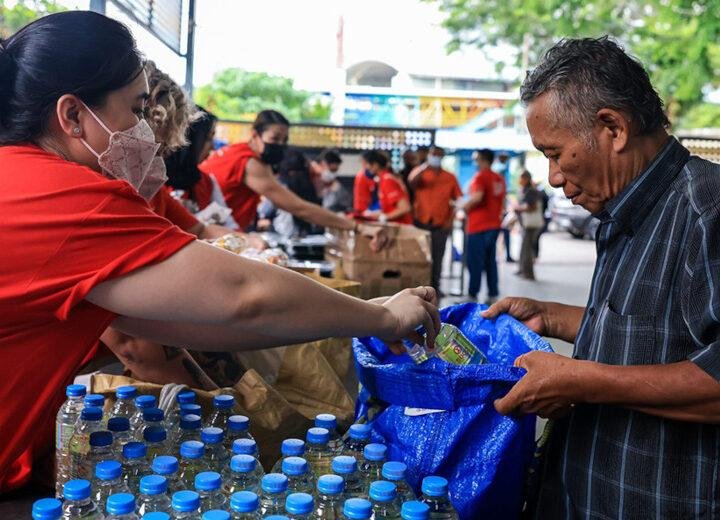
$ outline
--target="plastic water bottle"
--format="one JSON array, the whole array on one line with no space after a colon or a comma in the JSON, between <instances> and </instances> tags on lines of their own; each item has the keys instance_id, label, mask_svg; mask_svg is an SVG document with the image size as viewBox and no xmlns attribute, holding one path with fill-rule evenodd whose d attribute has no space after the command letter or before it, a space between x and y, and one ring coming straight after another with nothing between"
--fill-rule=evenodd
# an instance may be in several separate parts
<instances>
[{"instance_id":1,"label":"plastic water bottle","mask_svg":"<svg viewBox=\"0 0 720 520\"><path fill-rule=\"evenodd\" d=\"M398 496L401 502L415 501L416 497L414 492L406 480L407 466L401 462L388 462L383 465L382 474L382 478L395 484L397 489Z\"/></svg>"},{"instance_id":2,"label":"plastic water bottle","mask_svg":"<svg viewBox=\"0 0 720 520\"><path fill-rule=\"evenodd\" d=\"M137 389L133 386L121 386L116 389L116 401L109 415L110 418L120 417L124 417L129 420L133 415L135 411L135 407L134 400L137 395Z\"/></svg>"},{"instance_id":3,"label":"plastic water bottle","mask_svg":"<svg viewBox=\"0 0 720 520\"><path fill-rule=\"evenodd\" d=\"M151 468L155 474L165 477L167 481L167 493L171 496L178 491L185 490L186 488L180 476L179 465L178 459L174 456L162 455L156 457L153 461Z\"/></svg>"},{"instance_id":4,"label":"plastic water bottle","mask_svg":"<svg viewBox=\"0 0 720 520\"><path fill-rule=\"evenodd\" d=\"M331 414L320 414L315 417L315 427L324 428L329 431L329 441L328 446L334 453L334 455L339 455L343 445L342 439L337 428L337 420L335 416Z\"/></svg>"},{"instance_id":5,"label":"plastic water bottle","mask_svg":"<svg viewBox=\"0 0 720 520\"><path fill-rule=\"evenodd\" d=\"M286 475L275 473L271 473L264 476L261 483L260 508L261 515L267 515L280 514L284 513L285 500L287 495L288 487L288 479Z\"/></svg>"},{"instance_id":6,"label":"plastic water bottle","mask_svg":"<svg viewBox=\"0 0 720 520\"><path fill-rule=\"evenodd\" d=\"M172 520L170 514L165 512L152 512L146 514L142 516L142 520Z\"/></svg>"},{"instance_id":7,"label":"plastic water bottle","mask_svg":"<svg viewBox=\"0 0 720 520\"><path fill-rule=\"evenodd\" d=\"M384 444L372 443L365 446L363 461L360 463L359 468L364 487L368 491L372 482L383 480L382 475L382 467L386 460L387 448Z\"/></svg>"},{"instance_id":8,"label":"plastic water bottle","mask_svg":"<svg viewBox=\"0 0 720 520\"><path fill-rule=\"evenodd\" d=\"M228 451L232 451L232 447L235 440L240 439L247 439L254 440L250 432L250 421L248 417L241 415L233 415L228 418L226 426L227 430L225 441L225 446Z\"/></svg>"},{"instance_id":9,"label":"plastic water bottle","mask_svg":"<svg viewBox=\"0 0 720 520\"><path fill-rule=\"evenodd\" d=\"M97 464L95 468L94 493L94 502L101 508L106 504L107 498L111 495L121 493L130 493L130 490L122 477L122 466L120 462L113 460L109 461L102 461Z\"/></svg>"},{"instance_id":10,"label":"plastic water bottle","mask_svg":"<svg viewBox=\"0 0 720 520\"><path fill-rule=\"evenodd\" d=\"M234 397L230 395L216 395L213 400L214 410L208 421L208 426L215 427L222 429L226 427L228 418L233 415L233 411L235 403Z\"/></svg>"},{"instance_id":11,"label":"plastic water bottle","mask_svg":"<svg viewBox=\"0 0 720 520\"><path fill-rule=\"evenodd\" d=\"M64 485L63 492L64 501L62 520L103 520L103 515L91 497L91 485L88 480L80 479L74 479L69 481Z\"/></svg>"},{"instance_id":12,"label":"plastic water bottle","mask_svg":"<svg viewBox=\"0 0 720 520\"><path fill-rule=\"evenodd\" d=\"M106 516L106 520L139 520L139 516L135 514L136 504L134 496L128 493L113 494L107 499L106 510L109 516Z\"/></svg>"},{"instance_id":13,"label":"plastic water bottle","mask_svg":"<svg viewBox=\"0 0 720 520\"><path fill-rule=\"evenodd\" d=\"M296 493L293 493L287 496L285 508L290 520L311 520L314 507L314 500L312 495L307 493L300 492Z\"/></svg>"},{"instance_id":14,"label":"plastic water bottle","mask_svg":"<svg viewBox=\"0 0 720 520\"><path fill-rule=\"evenodd\" d=\"M286 515L282 515L278 514L279 515L272 515L263 517L264 519L265 520L291 520Z\"/></svg>"},{"instance_id":15,"label":"plastic water bottle","mask_svg":"<svg viewBox=\"0 0 720 520\"><path fill-rule=\"evenodd\" d=\"M451 503L448 496L448 481L444 478L436 476L430 476L423 479L421 488L423 493L422 502L429 506L431 519L444 520L458 520L458 515Z\"/></svg>"},{"instance_id":16,"label":"plastic water bottle","mask_svg":"<svg viewBox=\"0 0 720 520\"><path fill-rule=\"evenodd\" d=\"M258 453L256 441L251 439L236 439L233 443L233 455L248 455L253 457L256 461L254 473L259 487L259 483L264 475L264 470L258 458Z\"/></svg>"},{"instance_id":17,"label":"plastic water bottle","mask_svg":"<svg viewBox=\"0 0 720 520\"><path fill-rule=\"evenodd\" d=\"M102 409L95 407L89 408L85 407L81 412L80 417L70 440L69 446L71 461L71 474L73 478L81 478L90 479L92 476L92 468L88 469L87 463L87 458L90 452L90 435L94 432L101 431Z\"/></svg>"},{"instance_id":18,"label":"plastic water bottle","mask_svg":"<svg viewBox=\"0 0 720 520\"><path fill-rule=\"evenodd\" d=\"M147 448L143 442L132 441L126 444L123 449L123 475L125 482L133 493L138 492L140 479L144 476L151 474L151 470L147 458Z\"/></svg>"},{"instance_id":19,"label":"plastic water bottle","mask_svg":"<svg viewBox=\"0 0 720 520\"><path fill-rule=\"evenodd\" d=\"M165 428L164 417L164 413L162 409L153 407L143 409L142 414L142 422L138 430L136 430L136 436L137 440L143 440L145 430L150 427L160 427Z\"/></svg>"},{"instance_id":20,"label":"plastic water bottle","mask_svg":"<svg viewBox=\"0 0 720 520\"><path fill-rule=\"evenodd\" d=\"M203 415L202 408L199 404L193 403L185 403L180 405L180 418L185 415L196 415L202 417Z\"/></svg>"},{"instance_id":21,"label":"plastic water bottle","mask_svg":"<svg viewBox=\"0 0 720 520\"><path fill-rule=\"evenodd\" d=\"M149 425L144 428L143 436L147 449L147 457L149 461L153 461L156 456L168 453L167 444L167 430L162 426L157 426Z\"/></svg>"},{"instance_id":22,"label":"plastic water bottle","mask_svg":"<svg viewBox=\"0 0 720 520\"><path fill-rule=\"evenodd\" d=\"M369 425L363 424L353 424L349 430L349 436L345 443L342 453L356 458L356 460L361 460L364 452L364 448L369 442L371 429Z\"/></svg>"},{"instance_id":23,"label":"plastic water bottle","mask_svg":"<svg viewBox=\"0 0 720 520\"><path fill-rule=\"evenodd\" d=\"M232 520L260 520L259 508L260 506L259 497L256 493L248 491L239 491L230 496L230 507Z\"/></svg>"},{"instance_id":24,"label":"plastic water bottle","mask_svg":"<svg viewBox=\"0 0 720 520\"><path fill-rule=\"evenodd\" d=\"M195 489L200 496L201 506L201 512L217 509L224 509L227 503L227 498L222 491L222 482L221 475L214 471L208 471L197 474L195 478Z\"/></svg>"},{"instance_id":25,"label":"plastic water bottle","mask_svg":"<svg viewBox=\"0 0 720 520\"><path fill-rule=\"evenodd\" d=\"M89 443L90 445L90 451L83 461L83 463L79 466L78 477L91 480L95 473L95 468L98 463L102 461L115 459L116 455L113 449L113 437L111 432L103 430L90 433Z\"/></svg>"},{"instance_id":26,"label":"plastic water bottle","mask_svg":"<svg viewBox=\"0 0 720 520\"><path fill-rule=\"evenodd\" d=\"M332 463L332 469L333 473L342 477L345 483L345 498L360 498L365 496L362 481L358 469L356 460L353 456L336 456Z\"/></svg>"},{"instance_id":27,"label":"plastic water bottle","mask_svg":"<svg viewBox=\"0 0 720 520\"><path fill-rule=\"evenodd\" d=\"M157 511L165 512L171 510L171 500L168 494L168 482L165 477L158 475L148 475L141 478L139 486L139 495L137 501L137 508L138 514L143 515L150 512Z\"/></svg>"},{"instance_id":28,"label":"plastic water bottle","mask_svg":"<svg viewBox=\"0 0 720 520\"><path fill-rule=\"evenodd\" d=\"M110 432L112 432L113 438L113 450L118 458L122 455L122 450L123 446L134 439L130 430L130 426L129 419L124 416L116 416L108 419L107 427Z\"/></svg>"},{"instance_id":29,"label":"plastic water bottle","mask_svg":"<svg viewBox=\"0 0 720 520\"><path fill-rule=\"evenodd\" d=\"M200 509L200 499L199 494L193 491L186 490L177 492L172 496L172 504L173 518L177 520L201 520Z\"/></svg>"},{"instance_id":30,"label":"plastic water bottle","mask_svg":"<svg viewBox=\"0 0 720 520\"><path fill-rule=\"evenodd\" d=\"M59 520L62 515L62 503L60 500L52 498L46 498L35 501L32 508L32 520Z\"/></svg>"},{"instance_id":31,"label":"plastic water bottle","mask_svg":"<svg viewBox=\"0 0 720 520\"><path fill-rule=\"evenodd\" d=\"M205 455L208 468L213 471L220 472L225 468L229 459L229 454L225 448L223 441L225 435L222 428L212 427L206 427L201 432L201 440L205 445L206 452Z\"/></svg>"},{"instance_id":32,"label":"plastic water bottle","mask_svg":"<svg viewBox=\"0 0 720 520\"><path fill-rule=\"evenodd\" d=\"M179 425L180 427L175 440L175 448L174 453L178 455L180 454L180 448L184 442L191 441L200 441L200 435L202 426L201 423L201 416L193 414L182 415Z\"/></svg>"},{"instance_id":33,"label":"plastic water bottle","mask_svg":"<svg viewBox=\"0 0 720 520\"><path fill-rule=\"evenodd\" d=\"M143 420L143 410L157 407L157 399L152 395L141 395L135 398L135 410L130 419L130 427L136 440L141 440L141 436L142 432L140 430L144 423Z\"/></svg>"},{"instance_id":34,"label":"plastic water bottle","mask_svg":"<svg viewBox=\"0 0 720 520\"><path fill-rule=\"evenodd\" d=\"M196 475L209 469L205 460L205 446L202 442L196 441L188 441L183 443L181 447L180 474L180 478L187 489L194 489Z\"/></svg>"},{"instance_id":35,"label":"plastic water bottle","mask_svg":"<svg viewBox=\"0 0 720 520\"><path fill-rule=\"evenodd\" d=\"M72 463L70 453L70 442L73 435L76 424L84 407L83 400L86 393L86 387L82 385L69 385L66 389L66 393L67 399L60 408L56 417L56 496L62 496L62 490L63 486L68 480L72 479Z\"/></svg>"},{"instance_id":36,"label":"plastic water bottle","mask_svg":"<svg viewBox=\"0 0 720 520\"><path fill-rule=\"evenodd\" d=\"M288 489L290 493L301 493L314 494L316 485L314 476L307 461L301 457L288 457L283 460L282 471L288 478Z\"/></svg>"},{"instance_id":37,"label":"plastic water bottle","mask_svg":"<svg viewBox=\"0 0 720 520\"><path fill-rule=\"evenodd\" d=\"M97 407L102 409L104 408L105 398L102 394L86 394L83 400L85 407ZM106 422L106 418L104 413L103 421Z\"/></svg>"},{"instance_id":38,"label":"plastic water bottle","mask_svg":"<svg viewBox=\"0 0 720 520\"><path fill-rule=\"evenodd\" d=\"M232 520L229 512L221 510L212 510L205 512L202 516L202 520Z\"/></svg>"},{"instance_id":39,"label":"plastic water bottle","mask_svg":"<svg viewBox=\"0 0 720 520\"><path fill-rule=\"evenodd\" d=\"M294 439L285 439L281 445L281 457L275 464L272 469L272 473L282 473L282 468L283 460L288 457L304 457L305 451L305 443L299 439Z\"/></svg>"},{"instance_id":40,"label":"plastic water bottle","mask_svg":"<svg viewBox=\"0 0 720 520\"><path fill-rule=\"evenodd\" d=\"M260 479L263 477L258 477L257 468L257 462L255 458L249 455L240 454L233 456L230 462L228 470L223 474L223 483L224 481L223 491L228 497L237 492L242 491L251 491L257 493L260 489Z\"/></svg>"},{"instance_id":41,"label":"plastic water bottle","mask_svg":"<svg viewBox=\"0 0 720 520\"><path fill-rule=\"evenodd\" d=\"M305 458L310 466L316 478L322 475L330 473L332 462L332 458L336 455L329 446L330 435L328 430L323 428L315 427L308 430L306 438L307 441L306 446Z\"/></svg>"},{"instance_id":42,"label":"plastic water bottle","mask_svg":"<svg viewBox=\"0 0 720 520\"><path fill-rule=\"evenodd\" d=\"M342 514L342 505L344 501L344 481L341 476L328 474L319 477L317 487L317 500L313 518L317 520L336 520Z\"/></svg>"},{"instance_id":43,"label":"plastic water bottle","mask_svg":"<svg viewBox=\"0 0 720 520\"><path fill-rule=\"evenodd\" d=\"M429 520L430 516L430 509L428 505L424 503L416 501L409 501L411 502L406 502L402 505L401 514L402 520Z\"/></svg>"},{"instance_id":44,"label":"plastic water bottle","mask_svg":"<svg viewBox=\"0 0 720 520\"><path fill-rule=\"evenodd\" d=\"M372 516L372 504L367 500L359 498L353 498L345 501L343 509L343 519L352 520L370 520Z\"/></svg>"},{"instance_id":45,"label":"plastic water bottle","mask_svg":"<svg viewBox=\"0 0 720 520\"><path fill-rule=\"evenodd\" d=\"M180 407L185 404L194 404L196 399L196 395L194 391L188 390L177 393L173 408L168 413L165 421L168 431L174 431L178 425L183 414Z\"/></svg>"},{"instance_id":46,"label":"plastic water bottle","mask_svg":"<svg viewBox=\"0 0 720 520\"><path fill-rule=\"evenodd\" d=\"M397 490L395 484L385 481L377 481L371 483L370 488L369 495L373 508L373 518L376 520L399 520L401 505L397 496Z\"/></svg>"}]
</instances>

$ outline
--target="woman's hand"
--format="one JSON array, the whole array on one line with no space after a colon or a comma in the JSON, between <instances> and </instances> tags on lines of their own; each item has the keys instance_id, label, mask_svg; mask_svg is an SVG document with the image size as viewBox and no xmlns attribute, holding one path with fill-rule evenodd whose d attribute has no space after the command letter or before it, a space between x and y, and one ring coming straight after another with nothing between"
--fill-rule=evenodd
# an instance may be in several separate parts
<instances>
[{"instance_id":1,"label":"woman's hand","mask_svg":"<svg viewBox=\"0 0 720 520\"><path fill-rule=\"evenodd\" d=\"M406 339L414 343L425 344L430 348L434 348L434 342L441 325L440 315L437 306L437 292L431 287L418 287L416 288L403 290L385 301L382 305L388 312L388 322L386 330L380 336L395 354L401 354L406 352L401 340ZM426 331L425 339L416 329L422 325Z\"/></svg>"}]
</instances>

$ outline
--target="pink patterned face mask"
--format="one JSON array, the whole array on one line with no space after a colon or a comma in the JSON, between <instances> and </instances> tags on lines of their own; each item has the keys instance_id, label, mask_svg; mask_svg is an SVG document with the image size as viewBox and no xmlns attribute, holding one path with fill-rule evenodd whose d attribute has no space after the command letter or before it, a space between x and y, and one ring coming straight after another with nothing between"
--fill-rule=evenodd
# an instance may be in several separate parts
<instances>
[{"instance_id":1,"label":"pink patterned face mask","mask_svg":"<svg viewBox=\"0 0 720 520\"><path fill-rule=\"evenodd\" d=\"M154 133L146 121L142 118L135 126L123 131L111 131L89 107L85 106L98 123L110 136L108 147L105 151L99 154L83 139L80 140L90 152L97 157L99 165L106 176L126 181L144 198L149 201L158 191L167 179L164 161L156 155L160 146L155 140Z\"/></svg>"}]
</instances>

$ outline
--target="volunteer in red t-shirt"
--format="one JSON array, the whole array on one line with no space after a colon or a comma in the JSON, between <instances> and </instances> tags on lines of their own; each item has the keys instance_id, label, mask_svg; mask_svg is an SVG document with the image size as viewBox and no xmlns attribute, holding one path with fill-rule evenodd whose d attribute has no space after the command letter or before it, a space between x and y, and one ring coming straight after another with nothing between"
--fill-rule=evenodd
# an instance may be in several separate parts
<instances>
[{"instance_id":1,"label":"volunteer in red t-shirt","mask_svg":"<svg viewBox=\"0 0 720 520\"><path fill-rule=\"evenodd\" d=\"M387 159L383 154L376 151L363 152L363 158L368 165L368 170L379 178L378 195L380 209L379 213L368 213L383 222L391 222L403 224L412 224L412 210L408 192L401 178L387 169Z\"/></svg>"},{"instance_id":2,"label":"volunteer in red t-shirt","mask_svg":"<svg viewBox=\"0 0 720 520\"><path fill-rule=\"evenodd\" d=\"M164 344L216 350L267 347L331 336L382 336L393 343L422 324L433 335L439 323L434 292L428 288L411 289L383 302L365 302L329 289L291 271L245 259L203 243L154 213L145 201L163 184L164 170L155 155L157 144L143 116L148 87L142 60L128 29L118 22L92 12L70 11L42 17L0 44L0 162L4 184L0 196L0 410L0 494L21 486L30 479L34 460L53 452L53 422L67 385L96 348L100 334L110 324L128 334L139 335Z\"/></svg>"},{"instance_id":3,"label":"volunteer in red t-shirt","mask_svg":"<svg viewBox=\"0 0 720 520\"><path fill-rule=\"evenodd\" d=\"M464 206L467 217L467 243L466 260L470 276L468 293L471 299L476 300L481 286L481 279L484 271L486 275L488 288L487 303L492 305L497 299L499 294L496 255L496 243L501 226L506 190L506 186L504 178L490 169L494 159L494 151L487 149L483 149L476 152L476 159L479 170L471 182L469 190L469 199Z\"/></svg>"}]
</instances>

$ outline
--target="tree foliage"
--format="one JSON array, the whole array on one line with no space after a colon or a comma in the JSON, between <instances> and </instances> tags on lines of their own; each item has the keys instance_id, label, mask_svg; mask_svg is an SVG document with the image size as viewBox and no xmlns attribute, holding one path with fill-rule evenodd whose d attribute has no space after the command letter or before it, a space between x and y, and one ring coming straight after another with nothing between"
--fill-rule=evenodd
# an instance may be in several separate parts
<instances>
[{"instance_id":1,"label":"tree foliage","mask_svg":"<svg viewBox=\"0 0 720 520\"><path fill-rule=\"evenodd\" d=\"M24 26L38 18L47 14L63 11L63 7L58 5L54 0L20 0L11 7L7 7L10 3L5 0L0 0L0 37L4 39L8 37Z\"/></svg>"},{"instance_id":2,"label":"tree foliage","mask_svg":"<svg viewBox=\"0 0 720 520\"><path fill-rule=\"evenodd\" d=\"M331 111L330 106L308 92L294 88L293 81L289 78L273 76L259 72L249 72L234 67L217 73L210 84L197 88L194 97L196 102L222 119L246 120L253 119L258 112L265 109L272 109L280 111L292 122L325 122L329 119Z\"/></svg>"}]
</instances>

